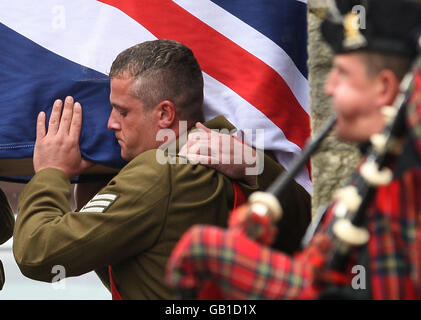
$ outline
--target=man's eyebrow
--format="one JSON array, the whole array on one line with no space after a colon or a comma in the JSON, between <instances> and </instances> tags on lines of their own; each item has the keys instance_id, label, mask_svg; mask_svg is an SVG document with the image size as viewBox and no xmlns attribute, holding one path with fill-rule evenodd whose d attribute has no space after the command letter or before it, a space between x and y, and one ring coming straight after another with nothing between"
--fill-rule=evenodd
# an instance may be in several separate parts
<instances>
[{"instance_id":1,"label":"man's eyebrow","mask_svg":"<svg viewBox=\"0 0 421 320\"><path fill-rule=\"evenodd\" d=\"M120 105L115 103L111 103L112 107L116 109L126 109L126 108Z\"/></svg>"},{"instance_id":2,"label":"man's eyebrow","mask_svg":"<svg viewBox=\"0 0 421 320\"><path fill-rule=\"evenodd\" d=\"M334 68L342 72L348 71L347 70L347 68L345 67L340 63L333 63L333 68Z\"/></svg>"}]
</instances>

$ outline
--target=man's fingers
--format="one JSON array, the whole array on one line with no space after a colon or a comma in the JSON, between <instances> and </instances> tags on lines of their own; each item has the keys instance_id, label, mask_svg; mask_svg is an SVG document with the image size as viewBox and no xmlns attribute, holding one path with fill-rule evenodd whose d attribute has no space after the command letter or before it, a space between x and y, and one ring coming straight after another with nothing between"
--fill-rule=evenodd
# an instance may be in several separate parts
<instances>
[{"instance_id":1,"label":"man's fingers","mask_svg":"<svg viewBox=\"0 0 421 320\"><path fill-rule=\"evenodd\" d=\"M69 131L69 135L76 138L78 142L79 141L80 131L81 133L82 119L82 108L79 102L76 102L73 107L73 114Z\"/></svg>"},{"instance_id":2,"label":"man's fingers","mask_svg":"<svg viewBox=\"0 0 421 320\"><path fill-rule=\"evenodd\" d=\"M73 114L74 102L73 98L71 96L67 96L64 102L64 105L62 113L60 120L58 132L62 134L68 134L71 127Z\"/></svg>"},{"instance_id":3,"label":"man's fingers","mask_svg":"<svg viewBox=\"0 0 421 320\"><path fill-rule=\"evenodd\" d=\"M199 130L197 131L196 131L189 133L187 141L189 142L204 141L210 141L211 139L211 134L209 134L203 131Z\"/></svg>"},{"instance_id":4,"label":"man's fingers","mask_svg":"<svg viewBox=\"0 0 421 320\"><path fill-rule=\"evenodd\" d=\"M194 131L190 132L188 136L188 143L193 143L197 141L203 141L211 143L209 142L212 140L216 133L212 132L213 131L205 127L206 131L201 128L197 129L194 129Z\"/></svg>"},{"instance_id":5,"label":"man's fingers","mask_svg":"<svg viewBox=\"0 0 421 320\"><path fill-rule=\"evenodd\" d=\"M184 144L182 148L180 150L178 154L180 156L186 157L187 155L187 148L188 150L187 144Z\"/></svg>"},{"instance_id":6,"label":"man's fingers","mask_svg":"<svg viewBox=\"0 0 421 320\"><path fill-rule=\"evenodd\" d=\"M202 124L203 123L197 122L196 124L196 128L199 129L200 129L206 132L210 133L213 131Z\"/></svg>"},{"instance_id":7,"label":"man's fingers","mask_svg":"<svg viewBox=\"0 0 421 320\"><path fill-rule=\"evenodd\" d=\"M45 126L46 116L45 112L40 112L38 115L37 119L36 128L36 140L39 140L43 138L46 134L46 128Z\"/></svg>"},{"instance_id":8,"label":"man's fingers","mask_svg":"<svg viewBox=\"0 0 421 320\"><path fill-rule=\"evenodd\" d=\"M197 154L188 154L187 157L188 161L192 164L200 164L212 167L211 163L213 162L211 157L201 155Z\"/></svg>"},{"instance_id":9,"label":"man's fingers","mask_svg":"<svg viewBox=\"0 0 421 320\"><path fill-rule=\"evenodd\" d=\"M58 131L60 122L62 106L62 101L58 99L58 100L55 101L53 105L52 110L49 121L48 128L48 134L56 134Z\"/></svg>"},{"instance_id":10,"label":"man's fingers","mask_svg":"<svg viewBox=\"0 0 421 320\"><path fill-rule=\"evenodd\" d=\"M205 156L209 156L214 153L216 154L219 152L215 149L213 149L211 144L207 141L200 140L190 143L188 141L188 154L199 154Z\"/></svg>"}]
</instances>

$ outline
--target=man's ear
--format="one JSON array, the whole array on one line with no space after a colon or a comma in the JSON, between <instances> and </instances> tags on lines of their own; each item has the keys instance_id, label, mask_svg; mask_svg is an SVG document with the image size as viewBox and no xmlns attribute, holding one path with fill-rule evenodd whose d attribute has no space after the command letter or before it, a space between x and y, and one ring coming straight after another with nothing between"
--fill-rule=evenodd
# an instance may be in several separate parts
<instances>
[{"instance_id":1,"label":"man's ear","mask_svg":"<svg viewBox=\"0 0 421 320\"><path fill-rule=\"evenodd\" d=\"M400 82L396 76L391 70L385 69L380 72L377 76L378 85L377 90L379 104L383 106L386 105L392 105L399 90Z\"/></svg>"},{"instance_id":2,"label":"man's ear","mask_svg":"<svg viewBox=\"0 0 421 320\"><path fill-rule=\"evenodd\" d=\"M174 103L168 100L163 100L165 101L162 101L157 105L155 109L157 118L158 118L158 125L161 129L168 128L172 126L176 118L176 111Z\"/></svg>"}]
</instances>

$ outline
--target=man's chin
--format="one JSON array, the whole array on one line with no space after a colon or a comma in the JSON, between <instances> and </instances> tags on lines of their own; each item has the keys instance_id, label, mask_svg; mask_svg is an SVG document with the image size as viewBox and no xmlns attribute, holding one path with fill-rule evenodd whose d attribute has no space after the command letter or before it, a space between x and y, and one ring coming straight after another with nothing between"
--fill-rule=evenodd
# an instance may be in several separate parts
<instances>
[{"instance_id":1,"label":"man's chin","mask_svg":"<svg viewBox=\"0 0 421 320\"><path fill-rule=\"evenodd\" d=\"M346 131L344 130L336 129L335 131L335 135L338 140L343 142L350 143L361 143L366 141L370 138L362 135L361 132Z\"/></svg>"},{"instance_id":2,"label":"man's chin","mask_svg":"<svg viewBox=\"0 0 421 320\"><path fill-rule=\"evenodd\" d=\"M127 154L122 151L121 152L121 158L126 161L130 161L132 158L127 155Z\"/></svg>"},{"instance_id":3,"label":"man's chin","mask_svg":"<svg viewBox=\"0 0 421 320\"><path fill-rule=\"evenodd\" d=\"M121 155L121 158L126 161L128 162L132 160L133 158L134 157L130 157Z\"/></svg>"},{"instance_id":4,"label":"man's chin","mask_svg":"<svg viewBox=\"0 0 421 320\"><path fill-rule=\"evenodd\" d=\"M129 162L130 161L134 159L134 158L140 153L136 154L124 152L122 149L121 154L121 158L124 160Z\"/></svg>"},{"instance_id":5,"label":"man's chin","mask_svg":"<svg viewBox=\"0 0 421 320\"><path fill-rule=\"evenodd\" d=\"M130 149L130 153L129 150L125 149L126 150L121 149L121 158L127 161L130 161L137 157L139 155L149 150L152 150L152 148L146 148L140 149Z\"/></svg>"}]
</instances>

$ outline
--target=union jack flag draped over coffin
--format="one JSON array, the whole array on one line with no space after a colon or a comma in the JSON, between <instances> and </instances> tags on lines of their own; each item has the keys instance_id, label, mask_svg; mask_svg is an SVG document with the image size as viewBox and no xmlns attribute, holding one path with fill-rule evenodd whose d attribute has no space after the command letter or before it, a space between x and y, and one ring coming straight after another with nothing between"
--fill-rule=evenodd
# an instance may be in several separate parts
<instances>
[{"instance_id":1,"label":"union jack flag draped over coffin","mask_svg":"<svg viewBox=\"0 0 421 320\"><path fill-rule=\"evenodd\" d=\"M293 159L301 150L310 133L307 70L307 29L305 0L211 0L45 0L41 1L19 0L0 1L0 151L0 159L16 159L31 158L35 139L35 123L37 114L43 110L49 115L54 100L71 94L82 104L84 113L81 140L81 150L84 157L108 167L119 168L125 164L120 157L120 150L112 132L105 128L110 111L108 70L118 53L134 44L159 38L178 40L192 49L203 71L205 83L205 120L222 114L239 129L264 129L264 146L266 150L273 150L277 159L285 168L289 167ZM311 184L308 171L304 168L295 180L311 193ZM1 175L9 169L12 173L14 168L2 168Z\"/></svg>"}]
</instances>

